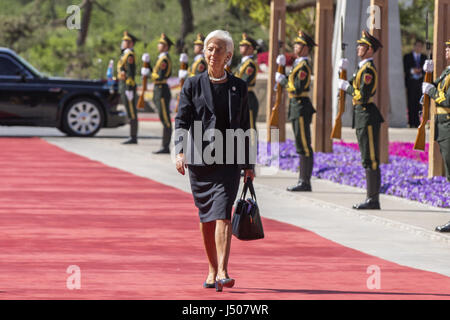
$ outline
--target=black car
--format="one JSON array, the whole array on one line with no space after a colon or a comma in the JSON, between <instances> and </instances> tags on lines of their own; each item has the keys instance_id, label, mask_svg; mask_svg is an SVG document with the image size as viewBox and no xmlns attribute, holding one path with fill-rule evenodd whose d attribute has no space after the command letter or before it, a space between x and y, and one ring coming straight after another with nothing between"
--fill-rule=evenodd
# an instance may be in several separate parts
<instances>
[{"instance_id":1,"label":"black car","mask_svg":"<svg viewBox=\"0 0 450 320\"><path fill-rule=\"evenodd\" d=\"M103 127L111 128L121 126L127 123L126 113L117 109L120 96L117 92L117 84L109 85L103 80L76 80L52 77L48 77L42 74L13 51L6 48L0 48L0 125L12 126L16 125L54 127L71 136L93 136Z\"/></svg>"}]
</instances>

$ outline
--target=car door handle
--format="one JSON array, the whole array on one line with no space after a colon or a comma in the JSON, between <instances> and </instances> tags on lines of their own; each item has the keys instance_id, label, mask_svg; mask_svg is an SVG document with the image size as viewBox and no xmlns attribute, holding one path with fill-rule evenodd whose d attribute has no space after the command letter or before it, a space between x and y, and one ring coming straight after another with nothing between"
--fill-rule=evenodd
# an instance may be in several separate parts
<instances>
[{"instance_id":1,"label":"car door handle","mask_svg":"<svg viewBox=\"0 0 450 320\"><path fill-rule=\"evenodd\" d=\"M61 88L49 88L49 90L48 91L53 93L57 93L61 92Z\"/></svg>"}]
</instances>

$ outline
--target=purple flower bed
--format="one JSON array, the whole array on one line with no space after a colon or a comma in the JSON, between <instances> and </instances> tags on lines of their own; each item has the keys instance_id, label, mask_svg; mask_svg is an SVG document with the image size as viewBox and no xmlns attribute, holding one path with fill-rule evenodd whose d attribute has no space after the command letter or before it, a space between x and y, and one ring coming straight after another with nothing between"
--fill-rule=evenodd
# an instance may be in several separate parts
<instances>
[{"instance_id":1,"label":"purple flower bed","mask_svg":"<svg viewBox=\"0 0 450 320\"><path fill-rule=\"evenodd\" d=\"M421 156L416 157L410 143L412 153L407 151L409 144L405 143L391 143L390 148L390 163L381 165L382 182L381 192L386 194L393 195L435 206L445 208L450 208L450 183L443 177L427 178L428 167ZM361 164L360 154L357 144L338 142L333 145L334 152L330 154L317 152L315 155L313 175L318 178L330 180L338 183L366 189L365 172ZM299 165L299 159L293 139L279 144L280 154L279 165L280 169L297 172ZM270 153L270 144L259 142L258 164L270 166L273 160Z\"/></svg>"}]
</instances>

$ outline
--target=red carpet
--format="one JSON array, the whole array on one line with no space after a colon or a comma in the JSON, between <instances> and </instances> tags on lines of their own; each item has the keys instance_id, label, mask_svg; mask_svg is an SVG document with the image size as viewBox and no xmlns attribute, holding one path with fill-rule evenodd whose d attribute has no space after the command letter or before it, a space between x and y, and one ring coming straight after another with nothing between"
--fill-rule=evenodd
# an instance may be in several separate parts
<instances>
[{"instance_id":1,"label":"red carpet","mask_svg":"<svg viewBox=\"0 0 450 320\"><path fill-rule=\"evenodd\" d=\"M401 266L342 246L303 229L264 218L266 239L253 242L243 242L233 239L229 274L236 279L236 286L221 293L201 287L207 272L207 265L198 226L198 219L191 195L153 181L145 179L62 150L39 139L0 139L0 218L0 299L327 299L450 299L450 277ZM81 267L81 290L70 290L66 288L67 269L71 264ZM370 264L381 267L381 289L369 290L365 284L369 275L365 272Z\"/></svg>"}]
</instances>

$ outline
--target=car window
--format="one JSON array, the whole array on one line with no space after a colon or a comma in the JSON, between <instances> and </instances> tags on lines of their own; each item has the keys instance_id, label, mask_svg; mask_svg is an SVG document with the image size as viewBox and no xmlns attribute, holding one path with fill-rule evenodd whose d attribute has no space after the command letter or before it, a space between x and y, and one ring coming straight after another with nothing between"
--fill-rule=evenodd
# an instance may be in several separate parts
<instances>
[{"instance_id":1,"label":"car window","mask_svg":"<svg viewBox=\"0 0 450 320\"><path fill-rule=\"evenodd\" d=\"M12 61L9 59L5 57L1 57L0 55L0 75L7 76L16 76L20 75L20 70L18 66Z\"/></svg>"}]
</instances>

